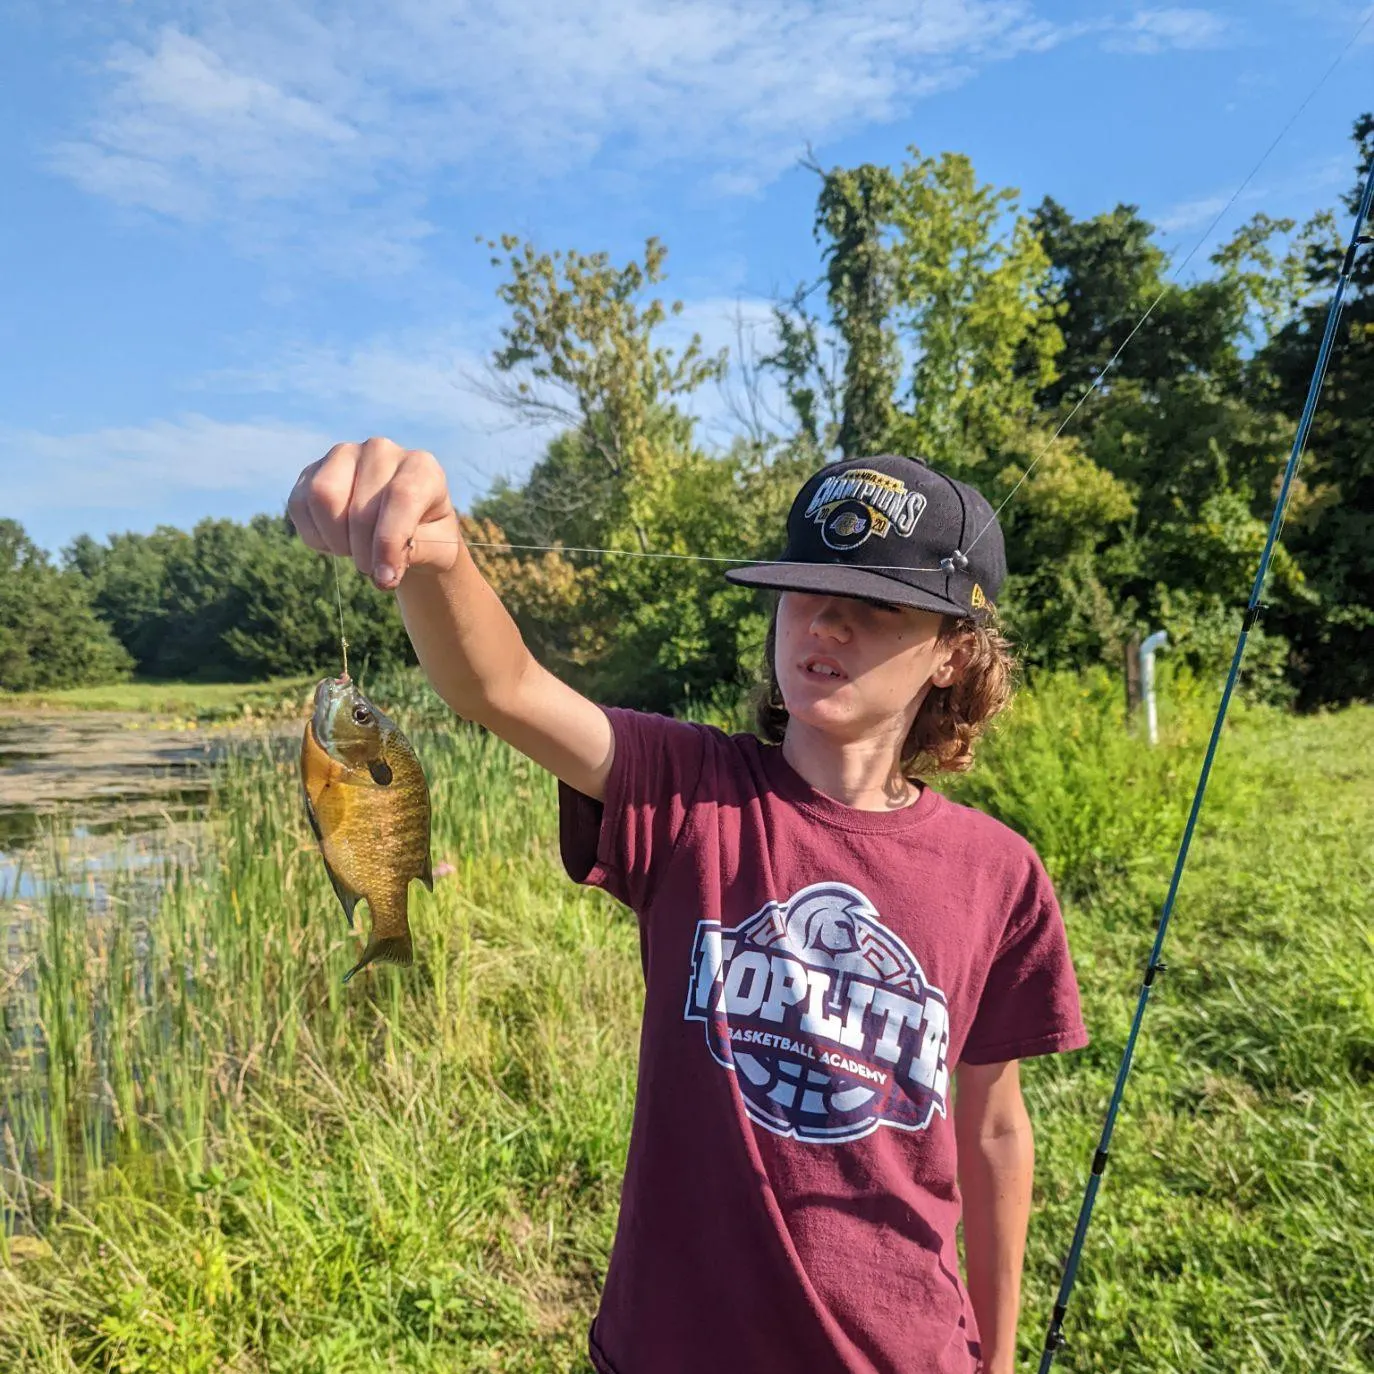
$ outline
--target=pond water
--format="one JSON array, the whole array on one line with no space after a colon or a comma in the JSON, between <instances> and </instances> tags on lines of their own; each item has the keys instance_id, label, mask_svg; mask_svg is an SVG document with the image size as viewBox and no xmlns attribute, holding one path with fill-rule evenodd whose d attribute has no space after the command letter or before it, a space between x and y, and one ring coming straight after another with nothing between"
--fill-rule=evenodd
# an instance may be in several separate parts
<instances>
[{"instance_id":1,"label":"pond water","mask_svg":"<svg viewBox=\"0 0 1374 1374\"><path fill-rule=\"evenodd\" d=\"M178 839L187 827L194 829L208 801L214 766L237 741L262 733L263 725L198 728L134 713L57 711L22 715L0 713L0 900L39 896L40 887L34 873L38 851L54 821L70 833L73 858L95 873L110 864L124 836L165 833ZM285 722L269 727L274 735L299 731L297 723Z\"/></svg>"},{"instance_id":2,"label":"pond water","mask_svg":"<svg viewBox=\"0 0 1374 1374\"><path fill-rule=\"evenodd\" d=\"M206 836L205 816L216 766L236 743L270 734L275 752L300 736L298 721L196 727L133 713L53 711L20 715L0 713L0 1079L23 1068L41 1077L47 1053L39 1017L39 952L52 902L76 903L97 933L111 918L127 922L134 933L134 963L142 964L145 923L158 904L161 888L176 867L196 868ZM6 1094L0 1091L0 1138L25 1155L23 1123L10 1123ZM0 1223L12 1230L15 1219L7 1215L0 1187Z\"/></svg>"},{"instance_id":3,"label":"pond water","mask_svg":"<svg viewBox=\"0 0 1374 1374\"><path fill-rule=\"evenodd\" d=\"M63 887L98 919L115 902L109 879L117 875L124 888L123 902L145 910L153 905L168 862L194 863L201 843L214 768L234 744L267 731L279 738L300 730L295 722L197 728L136 713L56 711L21 715L0 713L0 990L26 992L33 941L57 862ZM142 911L125 912L137 920Z\"/></svg>"}]
</instances>

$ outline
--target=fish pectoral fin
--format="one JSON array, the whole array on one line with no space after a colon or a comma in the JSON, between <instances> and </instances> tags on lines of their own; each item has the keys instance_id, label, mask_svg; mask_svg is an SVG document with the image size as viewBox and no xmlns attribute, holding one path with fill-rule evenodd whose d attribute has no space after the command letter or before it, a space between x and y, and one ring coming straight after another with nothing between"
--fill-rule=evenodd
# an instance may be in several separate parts
<instances>
[{"instance_id":1,"label":"fish pectoral fin","mask_svg":"<svg viewBox=\"0 0 1374 1374\"><path fill-rule=\"evenodd\" d=\"M360 899L360 895L350 890L335 873L332 867L326 858L325 867L331 883L343 907L350 932L355 929L354 911L357 903Z\"/></svg>"},{"instance_id":2,"label":"fish pectoral fin","mask_svg":"<svg viewBox=\"0 0 1374 1374\"><path fill-rule=\"evenodd\" d=\"M344 977L343 982L347 983L358 971L374 961L387 962L408 966L413 963L413 950L411 937L408 929L399 934L378 939L375 935L369 941L360 959Z\"/></svg>"},{"instance_id":3,"label":"fish pectoral fin","mask_svg":"<svg viewBox=\"0 0 1374 1374\"><path fill-rule=\"evenodd\" d=\"M303 787L303 793L305 809L309 823L316 839L317 843L323 846L323 836L320 824L307 790Z\"/></svg>"},{"instance_id":4,"label":"fish pectoral fin","mask_svg":"<svg viewBox=\"0 0 1374 1374\"><path fill-rule=\"evenodd\" d=\"M432 860L432 856L426 851L423 868L418 876L431 893L434 889L434 884Z\"/></svg>"},{"instance_id":5,"label":"fish pectoral fin","mask_svg":"<svg viewBox=\"0 0 1374 1374\"><path fill-rule=\"evenodd\" d=\"M353 931L355 924L353 914L359 895L348 890L335 873L325 852L325 843L321 825L307 790L303 789L305 809L308 820L324 859L327 874L344 910L349 930Z\"/></svg>"}]
</instances>

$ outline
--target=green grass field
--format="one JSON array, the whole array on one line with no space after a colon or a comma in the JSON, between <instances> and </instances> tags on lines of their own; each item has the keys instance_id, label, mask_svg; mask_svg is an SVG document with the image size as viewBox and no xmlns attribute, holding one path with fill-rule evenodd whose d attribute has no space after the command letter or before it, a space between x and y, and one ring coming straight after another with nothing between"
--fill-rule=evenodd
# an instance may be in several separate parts
<instances>
[{"instance_id":1,"label":"green grass field","mask_svg":"<svg viewBox=\"0 0 1374 1374\"><path fill-rule=\"evenodd\" d=\"M217 683L137 681L102 686L31 692L0 692L0 712L67 711L97 710L142 713L208 722L290 714L303 710L315 679L310 677L289 677L254 683Z\"/></svg>"},{"instance_id":2,"label":"green grass field","mask_svg":"<svg viewBox=\"0 0 1374 1374\"><path fill-rule=\"evenodd\" d=\"M633 920L610 900L572 885L557 865L553 783L495 740L447 721L412 678L368 685L406 723L434 784L435 859L455 866L431 895L412 887L419 963L339 984L355 950L306 825L292 762L246 749L225 772L216 802L213 854L196 870L168 868L165 902L150 921L88 922L75 898L52 896L32 954L47 1061L13 1048L0 1065L0 1194L16 1234L0 1257L0 1346L14 1370L143 1372L577 1371L613 1231L633 1091L640 984ZM1056 1369L1189 1374L1374 1371L1374 936L1374 707L1306 718L1242 709L1229 726L1143 1033ZM1164 893L1216 696L1180 680L1166 687L1163 744L1152 752L1120 728L1116 687L1092 678L1050 680L1021 700L974 773L949 790L1004 817L1034 841L1060 885L1093 1046L1023 1067L1039 1156L1023 1298L1022 1367L1034 1369ZM13 1025L22 986L2 971L0 995Z\"/></svg>"}]
</instances>

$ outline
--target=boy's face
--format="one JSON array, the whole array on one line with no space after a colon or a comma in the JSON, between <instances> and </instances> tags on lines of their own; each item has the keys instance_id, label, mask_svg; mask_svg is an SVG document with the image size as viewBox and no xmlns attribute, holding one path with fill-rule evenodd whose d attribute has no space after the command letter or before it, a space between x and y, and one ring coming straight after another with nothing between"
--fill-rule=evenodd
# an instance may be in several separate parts
<instances>
[{"instance_id":1,"label":"boy's face","mask_svg":"<svg viewBox=\"0 0 1374 1374\"><path fill-rule=\"evenodd\" d=\"M943 687L954 681L963 661L963 650L955 643L938 642L943 619L940 613L828 594L785 592L780 598L777 616L775 673L789 716L823 732L849 741L876 732L905 734L930 686Z\"/></svg>"}]
</instances>

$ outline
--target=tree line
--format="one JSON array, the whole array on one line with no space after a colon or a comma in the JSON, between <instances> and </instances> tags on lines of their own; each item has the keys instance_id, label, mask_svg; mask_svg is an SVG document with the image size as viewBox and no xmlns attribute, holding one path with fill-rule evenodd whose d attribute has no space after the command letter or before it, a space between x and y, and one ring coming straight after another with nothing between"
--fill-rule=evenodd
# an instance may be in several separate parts
<instances>
[{"instance_id":1,"label":"tree line","mask_svg":"<svg viewBox=\"0 0 1374 1374\"><path fill-rule=\"evenodd\" d=\"M819 186L813 225L823 270L776 305L766 348L741 333L735 357L662 342L672 306L650 295L665 278L665 245L651 238L641 258L617 266L605 253L545 252L512 236L488 242L509 316L493 360L499 398L525 419L556 424L557 434L525 478L499 482L462 517L473 544L557 545L561 551L473 550L541 660L599 699L668 710L751 677L761 651L768 609L760 594L724 582L720 563L632 554L695 554L717 559L776 557L788 505L801 479L828 458L894 452L913 454L978 486L1003 513L1011 572L998 609L1029 671L1117 661L1132 634L1166 628L1176 653L1202 672L1220 671L1230 654L1342 261L1348 216L1327 210L1303 225L1258 213L1212 254L1208 274L1175 283L1153 227L1129 204L1080 220L1051 198L1024 212L1013 190L980 183L967 156L910 151L900 166L813 167ZM339 644L333 568L294 538L285 516L74 540L54 563L14 521L0 519L0 688L19 690L143 676L234 680L336 669ZM1265 615L1247 651L1246 687L1252 694L1312 706L1374 695L1374 251L1358 257L1341 333L1272 569ZM414 660L394 602L348 569L340 580L354 661L380 667ZM691 416L696 392L726 386L739 425L729 446L707 449ZM1354 126L1358 174L1374 156L1374 113ZM1053 433L1093 383L1097 387L1056 442ZM587 547L624 551L595 558L561 550Z\"/></svg>"}]
</instances>

